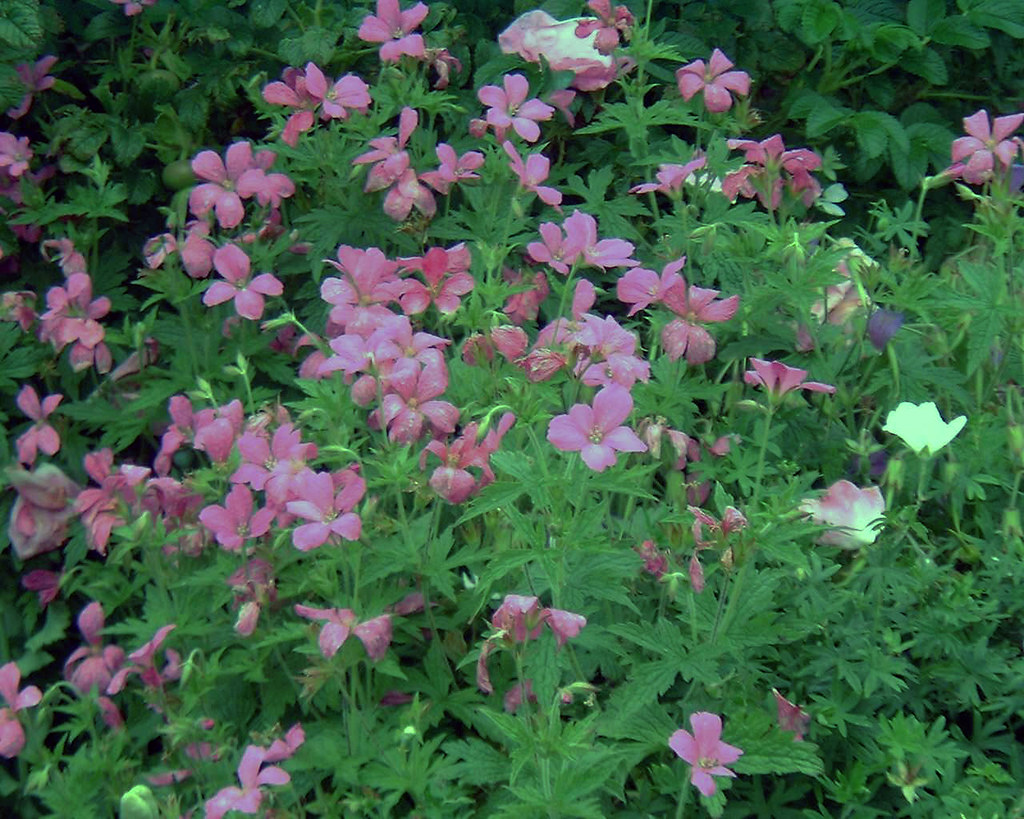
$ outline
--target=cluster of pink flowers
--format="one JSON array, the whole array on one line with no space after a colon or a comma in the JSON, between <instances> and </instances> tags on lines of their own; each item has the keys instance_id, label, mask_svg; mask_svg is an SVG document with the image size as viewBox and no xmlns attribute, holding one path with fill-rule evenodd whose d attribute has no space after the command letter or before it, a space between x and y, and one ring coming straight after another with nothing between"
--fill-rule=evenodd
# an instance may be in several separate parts
<instances>
[{"instance_id":1,"label":"cluster of pink flowers","mask_svg":"<svg viewBox=\"0 0 1024 819\"><path fill-rule=\"evenodd\" d=\"M204 181L193 188L189 196L189 209L197 217L203 218L212 210L221 228L236 228L246 214L242 200L255 197L260 205L276 209L282 199L292 196L295 191L294 183L283 173L267 173L276 160L276 153L269 150L260 150L254 154L249 142L237 142L227 148L224 159L213 150L201 151L191 162L192 170L198 178Z\"/></svg>"},{"instance_id":2,"label":"cluster of pink flowers","mask_svg":"<svg viewBox=\"0 0 1024 819\"><path fill-rule=\"evenodd\" d=\"M811 174L822 166L822 158L809 149L786 150L781 136L777 134L761 141L730 139L727 144L730 149L741 149L744 153L747 162L742 167L726 176L722 183L722 192L733 202L739 196L758 199L765 208L774 211L780 207L783 189L800 198L805 205L811 205L821 194L821 185Z\"/></svg>"},{"instance_id":3,"label":"cluster of pink flowers","mask_svg":"<svg viewBox=\"0 0 1024 819\"><path fill-rule=\"evenodd\" d=\"M300 134L307 132L313 127L318 109L320 119L325 122L335 119L345 120L352 109L365 115L372 101L368 87L362 79L353 74L347 74L333 82L312 62L308 62L304 70L291 67L284 71L283 80L270 83L262 91L263 99L270 104L284 106L293 110L282 133L282 140L291 147L297 145Z\"/></svg>"},{"instance_id":4,"label":"cluster of pink flowers","mask_svg":"<svg viewBox=\"0 0 1024 819\"><path fill-rule=\"evenodd\" d=\"M635 246L626 240L616 238L598 239L597 221L594 217L582 211L577 210L564 220L561 227L554 223L544 222L538 227L543 241L528 243L527 253L534 262L544 263L563 275L568 275L570 268L582 261L583 265L605 270L616 267L636 267L640 263L631 257Z\"/></svg>"},{"instance_id":5,"label":"cluster of pink flowers","mask_svg":"<svg viewBox=\"0 0 1024 819\"><path fill-rule=\"evenodd\" d=\"M526 643L539 637L545 624L552 631L559 649L570 639L577 637L587 622L586 618L573 612L547 607L542 608L537 596L507 595L492 616L491 624L495 632L483 643L477 663L476 678L478 688L487 695L494 692L489 673L488 658L497 646L508 648Z\"/></svg>"}]
</instances>

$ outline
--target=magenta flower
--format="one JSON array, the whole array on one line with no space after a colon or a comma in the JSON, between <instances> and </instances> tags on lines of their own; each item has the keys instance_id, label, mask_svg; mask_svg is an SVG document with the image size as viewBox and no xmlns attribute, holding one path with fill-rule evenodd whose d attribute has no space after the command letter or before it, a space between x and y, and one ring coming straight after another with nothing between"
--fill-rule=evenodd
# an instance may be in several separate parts
<instances>
[{"instance_id":1,"label":"magenta flower","mask_svg":"<svg viewBox=\"0 0 1024 819\"><path fill-rule=\"evenodd\" d=\"M562 193L553 187L540 185L548 178L550 167L550 160L541 153L530 154L525 162L511 142L506 141L501 145L511 160L509 166L516 175L524 189L535 194L544 202L560 211L560 204L562 200Z\"/></svg>"},{"instance_id":2,"label":"magenta flower","mask_svg":"<svg viewBox=\"0 0 1024 819\"><path fill-rule=\"evenodd\" d=\"M633 410L633 400L628 390L617 384L612 384L601 389L594 398L593 407L581 404L574 405L566 415L557 416L551 420L547 435L549 442L561 451L580 451L582 459L592 469L600 473L617 462L616 451L629 452L645 452L647 447L630 428L620 425Z\"/></svg>"},{"instance_id":3,"label":"magenta flower","mask_svg":"<svg viewBox=\"0 0 1024 819\"><path fill-rule=\"evenodd\" d=\"M540 137L539 121L551 120L555 109L536 98L528 100L529 83L525 76L518 74L504 75L503 81L504 89L494 86L485 86L478 91L477 95L480 102L489 107L486 113L486 122L495 128L495 132L499 141L503 141L506 129L510 127L521 137L529 143L536 142Z\"/></svg>"},{"instance_id":4,"label":"magenta flower","mask_svg":"<svg viewBox=\"0 0 1024 819\"><path fill-rule=\"evenodd\" d=\"M1009 138L1024 120L1024 113L997 117L991 123L987 110L981 109L963 120L966 136L956 139L952 145L953 170L959 174L970 184L982 184L994 176L996 159L1005 175L1020 149L1019 141Z\"/></svg>"},{"instance_id":5,"label":"magenta flower","mask_svg":"<svg viewBox=\"0 0 1024 819\"><path fill-rule=\"evenodd\" d=\"M754 386L762 386L774 398L780 398L794 389L799 389L834 394L836 390L834 386L819 382L804 382L808 371L797 368L793 368L777 361L767 361L751 357L750 361L754 369L745 372L744 377L745 382Z\"/></svg>"},{"instance_id":6,"label":"magenta flower","mask_svg":"<svg viewBox=\"0 0 1024 819\"><path fill-rule=\"evenodd\" d=\"M26 416L36 423L16 440L19 461L30 466L35 462L39 450L50 456L54 455L60 448L60 439L56 430L45 419L53 413L64 397L59 394L48 395L41 403L33 387L26 385L17 395L16 404Z\"/></svg>"},{"instance_id":7,"label":"magenta flower","mask_svg":"<svg viewBox=\"0 0 1024 819\"><path fill-rule=\"evenodd\" d=\"M225 506L211 505L204 508L199 514L199 520L214 536L224 549L231 551L238 551L246 540L266 534L275 515L274 509L267 507L254 513L253 495L244 484L235 484L226 497Z\"/></svg>"},{"instance_id":8,"label":"magenta flower","mask_svg":"<svg viewBox=\"0 0 1024 819\"><path fill-rule=\"evenodd\" d=\"M286 502L286 508L288 512L308 522L297 527L292 533L293 545L302 552L320 547L334 536L351 541L357 540L361 533L361 518L351 511L366 493L366 483L353 468L348 468L334 476L330 473L308 471L301 474L294 480L294 491L297 499Z\"/></svg>"},{"instance_id":9,"label":"magenta flower","mask_svg":"<svg viewBox=\"0 0 1024 819\"><path fill-rule=\"evenodd\" d=\"M358 37L365 42L383 43L379 53L380 59L385 62L398 62L403 54L419 59L426 57L422 35L412 33L422 22L428 14L428 7L420 2L407 11L400 11L399 0L377 0L376 14L365 17L358 31Z\"/></svg>"},{"instance_id":10,"label":"magenta flower","mask_svg":"<svg viewBox=\"0 0 1024 819\"><path fill-rule=\"evenodd\" d=\"M678 756L691 765L691 783L705 796L712 796L717 788L713 776L735 777L735 773L725 766L734 762L743 754L742 750L721 741L722 721L718 715L706 712L698 712L690 715L690 723L694 733L681 729L673 733L668 742L669 746Z\"/></svg>"},{"instance_id":11,"label":"magenta flower","mask_svg":"<svg viewBox=\"0 0 1024 819\"><path fill-rule=\"evenodd\" d=\"M290 782L290 775L278 766L263 767L268 755L268 750L250 744L244 752L237 770L237 776L242 787L228 787L223 789L205 803L205 811L206 819L220 819L231 810L252 815L258 813L263 797L261 785L283 785Z\"/></svg>"},{"instance_id":12,"label":"magenta flower","mask_svg":"<svg viewBox=\"0 0 1024 819\"><path fill-rule=\"evenodd\" d=\"M744 71L732 71L733 64L720 50L715 48L707 65L703 60L698 59L677 70L676 77L679 90L684 100L689 101L697 92L702 90L706 109L713 113L721 113L726 111L734 104L730 91L740 96L747 96L750 88L750 76Z\"/></svg>"},{"instance_id":13,"label":"magenta flower","mask_svg":"<svg viewBox=\"0 0 1024 819\"><path fill-rule=\"evenodd\" d=\"M295 612L301 616L313 620L326 621L319 634L318 644L324 659L331 659L340 649L352 633L363 643L370 660L375 661L384 658L392 638L392 623L390 614L382 615L359 624L353 610L333 608L323 609L301 605L294 605Z\"/></svg>"},{"instance_id":14,"label":"magenta flower","mask_svg":"<svg viewBox=\"0 0 1024 819\"><path fill-rule=\"evenodd\" d=\"M0 756L9 759L16 757L23 749L26 741L22 725L15 715L23 709L37 705L42 700L42 693L37 686L29 686L19 691L21 673L16 663L12 661L0 667L0 696L7 703L7 707L0 708Z\"/></svg>"},{"instance_id":15,"label":"magenta flower","mask_svg":"<svg viewBox=\"0 0 1024 819\"><path fill-rule=\"evenodd\" d=\"M214 268L228 281L217 281L210 284L203 297L203 303L207 306L215 306L233 299L238 316L256 321L262 317L265 306L264 296L280 296L283 292L283 285L273 274L267 273L260 274L250 280L250 259L245 252L233 244L228 244L215 250L213 258Z\"/></svg>"},{"instance_id":16,"label":"magenta flower","mask_svg":"<svg viewBox=\"0 0 1024 819\"><path fill-rule=\"evenodd\" d=\"M817 542L849 549L857 549L875 542L885 508L885 501L878 486L861 489L849 481L841 480L831 485L823 497L803 501L800 505L800 510L809 514L815 522L829 526L832 530L821 535Z\"/></svg>"},{"instance_id":17,"label":"magenta flower","mask_svg":"<svg viewBox=\"0 0 1024 819\"><path fill-rule=\"evenodd\" d=\"M408 257L400 259L404 271L420 271L426 281L426 286L412 278L405 281L405 291L399 299L404 311L408 316L423 312L432 301L440 313L447 315L455 312L461 304L461 297L472 291L476 282L468 271L470 264L470 254L463 242L449 249L431 247L422 257Z\"/></svg>"}]
</instances>

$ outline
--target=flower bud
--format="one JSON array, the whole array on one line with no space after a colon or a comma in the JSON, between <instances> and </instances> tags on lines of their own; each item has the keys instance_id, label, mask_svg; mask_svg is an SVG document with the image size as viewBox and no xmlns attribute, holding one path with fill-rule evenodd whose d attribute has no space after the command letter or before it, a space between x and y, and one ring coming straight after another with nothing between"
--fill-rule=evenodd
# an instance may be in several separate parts
<instances>
[{"instance_id":1,"label":"flower bud","mask_svg":"<svg viewBox=\"0 0 1024 819\"><path fill-rule=\"evenodd\" d=\"M145 785L138 785L122 795L120 802L118 815L119 819L157 819L160 815L158 804L151 790Z\"/></svg>"}]
</instances>

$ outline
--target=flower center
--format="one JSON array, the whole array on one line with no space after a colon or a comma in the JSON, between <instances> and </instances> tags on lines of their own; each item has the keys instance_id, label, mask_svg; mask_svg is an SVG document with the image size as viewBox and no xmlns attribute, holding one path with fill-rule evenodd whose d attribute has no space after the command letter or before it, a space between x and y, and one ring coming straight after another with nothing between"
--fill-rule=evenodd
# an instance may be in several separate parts
<instances>
[{"instance_id":1,"label":"flower center","mask_svg":"<svg viewBox=\"0 0 1024 819\"><path fill-rule=\"evenodd\" d=\"M604 431L599 427L595 426L590 431L587 436L590 441L595 444L599 444L603 441L604 435Z\"/></svg>"}]
</instances>

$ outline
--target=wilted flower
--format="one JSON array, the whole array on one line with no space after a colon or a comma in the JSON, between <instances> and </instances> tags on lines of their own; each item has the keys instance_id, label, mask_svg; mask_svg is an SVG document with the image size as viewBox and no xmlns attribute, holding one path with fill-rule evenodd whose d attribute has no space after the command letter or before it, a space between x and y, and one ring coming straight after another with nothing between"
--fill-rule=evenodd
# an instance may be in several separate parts
<instances>
[{"instance_id":1,"label":"wilted flower","mask_svg":"<svg viewBox=\"0 0 1024 819\"><path fill-rule=\"evenodd\" d=\"M849 481L841 480L832 485L822 498L804 500L800 506L801 510L811 515L814 521L834 528L820 537L817 542L847 548L857 548L873 543L878 536L877 525L882 519L882 514L885 510L885 502L880 490L876 487L861 489Z\"/></svg>"}]
</instances>

